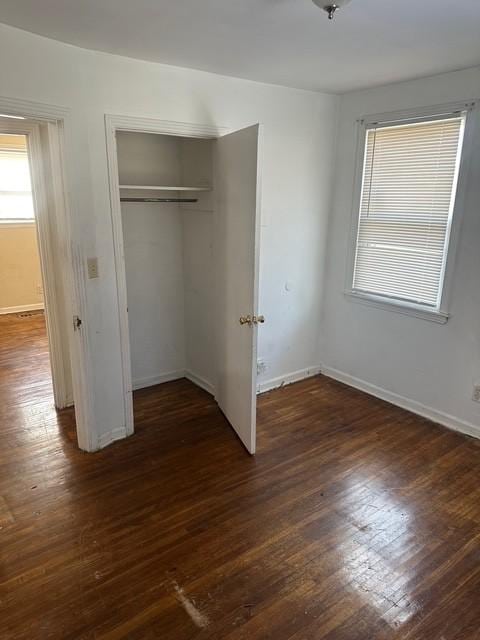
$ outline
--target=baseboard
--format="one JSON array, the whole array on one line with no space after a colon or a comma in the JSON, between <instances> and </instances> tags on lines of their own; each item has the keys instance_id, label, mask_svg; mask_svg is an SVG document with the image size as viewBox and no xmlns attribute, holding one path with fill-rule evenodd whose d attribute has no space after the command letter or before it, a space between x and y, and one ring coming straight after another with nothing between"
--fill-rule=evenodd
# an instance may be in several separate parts
<instances>
[{"instance_id":1,"label":"baseboard","mask_svg":"<svg viewBox=\"0 0 480 640\"><path fill-rule=\"evenodd\" d=\"M182 369L152 376L141 378L135 379L132 386L133 390L136 390L153 386L185 377L185 371Z\"/></svg>"},{"instance_id":2,"label":"baseboard","mask_svg":"<svg viewBox=\"0 0 480 640\"><path fill-rule=\"evenodd\" d=\"M214 388L213 384L212 384L202 377L187 369L184 373L184 377L185 377L214 397Z\"/></svg>"},{"instance_id":3,"label":"baseboard","mask_svg":"<svg viewBox=\"0 0 480 640\"><path fill-rule=\"evenodd\" d=\"M161 374L133 380L133 390L137 390L180 379L185 377L212 395L214 395L214 388L212 384L200 376L189 370L182 370L184 369Z\"/></svg>"},{"instance_id":4,"label":"baseboard","mask_svg":"<svg viewBox=\"0 0 480 640\"><path fill-rule=\"evenodd\" d=\"M69 408L74 407L74 403L73 399L67 398L62 406L56 406L56 409L61 410L59 411Z\"/></svg>"},{"instance_id":5,"label":"baseboard","mask_svg":"<svg viewBox=\"0 0 480 640\"><path fill-rule=\"evenodd\" d=\"M44 310L44 302L34 304L0 308L0 315L10 314L21 313L29 311Z\"/></svg>"},{"instance_id":6,"label":"baseboard","mask_svg":"<svg viewBox=\"0 0 480 640\"><path fill-rule=\"evenodd\" d=\"M294 383L319 374L321 370L320 366L314 366L303 369L270 379L257 384L257 393L260 394L274 389L280 387Z\"/></svg>"},{"instance_id":7,"label":"baseboard","mask_svg":"<svg viewBox=\"0 0 480 640\"><path fill-rule=\"evenodd\" d=\"M365 381L330 367L324 366L320 368L322 374L381 399L440 424L448 428L476 438L480 438L480 427L451 415L437 410Z\"/></svg>"},{"instance_id":8,"label":"baseboard","mask_svg":"<svg viewBox=\"0 0 480 640\"><path fill-rule=\"evenodd\" d=\"M98 449L102 449L106 447L116 441L126 438L128 434L125 427L119 427L112 430L106 433L100 435L98 439Z\"/></svg>"}]
</instances>

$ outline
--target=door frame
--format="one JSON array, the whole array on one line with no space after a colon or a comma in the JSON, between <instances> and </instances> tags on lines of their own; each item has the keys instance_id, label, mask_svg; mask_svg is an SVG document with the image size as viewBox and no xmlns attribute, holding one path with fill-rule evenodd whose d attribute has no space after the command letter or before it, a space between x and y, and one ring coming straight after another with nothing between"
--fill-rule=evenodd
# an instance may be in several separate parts
<instances>
[{"instance_id":1,"label":"door frame","mask_svg":"<svg viewBox=\"0 0 480 640\"><path fill-rule=\"evenodd\" d=\"M129 330L128 317L128 306L124 244L118 170L118 163L116 143L116 132L120 131L164 135L193 138L215 139L232 131L234 129L206 124L189 123L151 118L124 115L106 114L105 119L106 140L113 240L115 269L117 289L118 316L121 352L124 410L125 435L130 437L134 432L133 397Z\"/></svg>"},{"instance_id":2,"label":"door frame","mask_svg":"<svg viewBox=\"0 0 480 640\"><path fill-rule=\"evenodd\" d=\"M86 319L87 311L83 253L74 236L75 224L75 214L68 196L68 165L73 166L75 148L68 137L72 126L70 111L62 107L14 98L0 97L0 113L12 117L8 127L28 136L29 159L32 172L32 189L34 194L38 241L44 287L44 296L55 399L56 405L60 407L74 403L78 447L88 452L98 449L98 438L93 417L93 391L89 369L89 350L86 330L74 331L72 320L74 316ZM72 378L72 398L62 379L66 358L61 328L67 336ZM46 206L45 174L44 169L47 159L50 165L53 202L51 207ZM56 271L61 271L65 300L59 300L54 284ZM40 138L40 126L46 127L46 138L48 142L48 158L44 158ZM55 251L53 229L60 244L60 250ZM64 322L66 326L61 325L60 304L64 305ZM55 253L58 261L57 267L54 260Z\"/></svg>"}]
</instances>

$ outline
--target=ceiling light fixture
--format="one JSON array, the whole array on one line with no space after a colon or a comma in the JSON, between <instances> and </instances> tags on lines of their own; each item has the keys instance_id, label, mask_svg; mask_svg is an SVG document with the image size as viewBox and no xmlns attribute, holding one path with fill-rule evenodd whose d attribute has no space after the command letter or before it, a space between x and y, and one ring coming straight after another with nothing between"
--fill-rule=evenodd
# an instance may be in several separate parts
<instances>
[{"instance_id":1,"label":"ceiling light fixture","mask_svg":"<svg viewBox=\"0 0 480 640\"><path fill-rule=\"evenodd\" d=\"M328 14L328 19L332 20L337 10L343 7L348 4L352 0L337 0L334 2L328 2L328 0L313 0L314 4L321 8Z\"/></svg>"}]
</instances>

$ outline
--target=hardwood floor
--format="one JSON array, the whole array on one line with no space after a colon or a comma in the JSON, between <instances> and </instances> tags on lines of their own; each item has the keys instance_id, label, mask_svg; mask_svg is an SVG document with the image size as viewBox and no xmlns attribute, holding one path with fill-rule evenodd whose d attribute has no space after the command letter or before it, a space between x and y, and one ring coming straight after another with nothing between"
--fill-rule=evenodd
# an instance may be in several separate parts
<instances>
[{"instance_id":1,"label":"hardwood floor","mask_svg":"<svg viewBox=\"0 0 480 640\"><path fill-rule=\"evenodd\" d=\"M54 412L42 317L10 323L5 317L0 318L0 546L0 636L2 640L151 640L321 640L479 640L480 634L480 443L321 376L260 396L258 454L249 458L210 397L185 379L135 393L137 435L93 455L75 449L73 411Z\"/></svg>"}]
</instances>

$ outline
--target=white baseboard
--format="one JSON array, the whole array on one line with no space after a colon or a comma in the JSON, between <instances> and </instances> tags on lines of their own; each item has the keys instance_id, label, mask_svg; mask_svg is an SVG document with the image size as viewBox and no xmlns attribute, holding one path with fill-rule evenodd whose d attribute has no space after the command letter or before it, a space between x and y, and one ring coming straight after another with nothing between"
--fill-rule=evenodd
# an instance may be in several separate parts
<instances>
[{"instance_id":1,"label":"white baseboard","mask_svg":"<svg viewBox=\"0 0 480 640\"><path fill-rule=\"evenodd\" d=\"M44 310L44 302L34 304L0 308L0 315L9 314L21 313L29 311Z\"/></svg>"},{"instance_id":2,"label":"white baseboard","mask_svg":"<svg viewBox=\"0 0 480 640\"><path fill-rule=\"evenodd\" d=\"M192 382L204 390L211 395L214 396L214 385L202 377L187 369L184 373L184 377L185 377Z\"/></svg>"},{"instance_id":3,"label":"white baseboard","mask_svg":"<svg viewBox=\"0 0 480 640\"><path fill-rule=\"evenodd\" d=\"M136 390L149 387L179 379L186 378L212 395L214 395L214 386L212 384L202 377L189 370L184 370L182 369L143 378L140 378L133 380L133 390Z\"/></svg>"},{"instance_id":4,"label":"white baseboard","mask_svg":"<svg viewBox=\"0 0 480 640\"><path fill-rule=\"evenodd\" d=\"M438 423L448 428L465 434L473 437L480 438L480 427L451 415L437 410L365 381L330 367L324 366L320 368L322 374L395 405Z\"/></svg>"},{"instance_id":5,"label":"white baseboard","mask_svg":"<svg viewBox=\"0 0 480 640\"><path fill-rule=\"evenodd\" d=\"M64 404L60 405L62 406L57 406L56 404L56 409L61 410L68 408L70 408L74 406L74 400L69 395L65 400Z\"/></svg>"},{"instance_id":6,"label":"white baseboard","mask_svg":"<svg viewBox=\"0 0 480 640\"><path fill-rule=\"evenodd\" d=\"M186 377L183 369L147 377L143 378L134 379L132 387L134 391L136 390L149 387L179 379Z\"/></svg>"},{"instance_id":7,"label":"white baseboard","mask_svg":"<svg viewBox=\"0 0 480 640\"><path fill-rule=\"evenodd\" d=\"M106 447L116 441L126 438L128 434L125 427L120 427L112 430L106 433L100 435L98 439L98 449L102 449Z\"/></svg>"},{"instance_id":8,"label":"white baseboard","mask_svg":"<svg viewBox=\"0 0 480 640\"><path fill-rule=\"evenodd\" d=\"M304 379L318 375L321 371L321 366L313 366L308 368L307 368L279 376L266 381L261 382L257 384L257 393L260 394L274 389L280 387L294 383Z\"/></svg>"}]
</instances>

